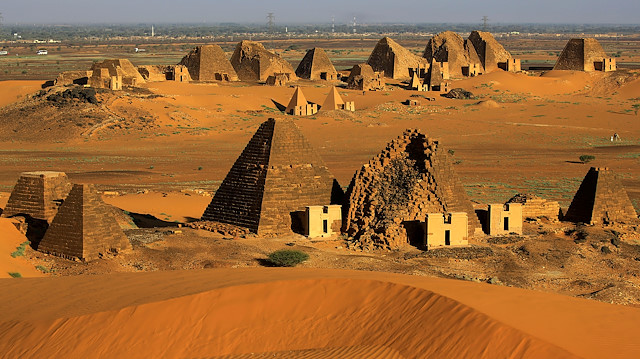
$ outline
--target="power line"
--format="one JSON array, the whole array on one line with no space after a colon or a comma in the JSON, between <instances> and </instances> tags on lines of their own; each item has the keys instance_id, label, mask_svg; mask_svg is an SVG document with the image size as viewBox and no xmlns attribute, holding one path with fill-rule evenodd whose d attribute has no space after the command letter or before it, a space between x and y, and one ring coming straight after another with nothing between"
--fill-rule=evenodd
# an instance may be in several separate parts
<instances>
[{"instance_id":1,"label":"power line","mask_svg":"<svg viewBox=\"0 0 640 359\"><path fill-rule=\"evenodd\" d=\"M270 12L267 16L267 23L269 35L271 38L271 47L273 51L274 49L274 44L273 39L274 35L273 30L275 20L275 16L274 13Z\"/></svg>"},{"instance_id":2,"label":"power line","mask_svg":"<svg viewBox=\"0 0 640 359\"><path fill-rule=\"evenodd\" d=\"M483 31L487 31L487 24L489 20L488 16L484 16L482 17L483 25Z\"/></svg>"}]
</instances>

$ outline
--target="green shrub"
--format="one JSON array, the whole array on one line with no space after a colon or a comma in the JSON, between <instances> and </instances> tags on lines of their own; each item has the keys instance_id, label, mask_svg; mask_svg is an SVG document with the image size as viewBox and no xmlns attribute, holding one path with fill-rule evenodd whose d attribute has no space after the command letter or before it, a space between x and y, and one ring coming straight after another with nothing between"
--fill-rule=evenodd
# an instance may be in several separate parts
<instances>
[{"instance_id":1,"label":"green shrub","mask_svg":"<svg viewBox=\"0 0 640 359\"><path fill-rule=\"evenodd\" d=\"M282 267L293 267L305 261L309 258L308 254L304 252L295 250L279 250L269 254L268 259L271 264L275 266Z\"/></svg>"},{"instance_id":2,"label":"green shrub","mask_svg":"<svg viewBox=\"0 0 640 359\"><path fill-rule=\"evenodd\" d=\"M581 155L579 158L581 162L586 163L591 162L589 161L595 160L595 156L591 155Z\"/></svg>"},{"instance_id":3,"label":"green shrub","mask_svg":"<svg viewBox=\"0 0 640 359\"><path fill-rule=\"evenodd\" d=\"M29 241L26 241L22 243L16 248L16 251L12 252L10 255L14 258L21 256L24 256L26 248L30 243Z\"/></svg>"},{"instance_id":4,"label":"green shrub","mask_svg":"<svg viewBox=\"0 0 640 359\"><path fill-rule=\"evenodd\" d=\"M40 271L44 273L48 273L52 272L51 270L41 265L37 265L35 268Z\"/></svg>"},{"instance_id":5,"label":"green shrub","mask_svg":"<svg viewBox=\"0 0 640 359\"><path fill-rule=\"evenodd\" d=\"M23 276L20 273L16 272L9 272L8 274L13 278L20 278Z\"/></svg>"}]
</instances>

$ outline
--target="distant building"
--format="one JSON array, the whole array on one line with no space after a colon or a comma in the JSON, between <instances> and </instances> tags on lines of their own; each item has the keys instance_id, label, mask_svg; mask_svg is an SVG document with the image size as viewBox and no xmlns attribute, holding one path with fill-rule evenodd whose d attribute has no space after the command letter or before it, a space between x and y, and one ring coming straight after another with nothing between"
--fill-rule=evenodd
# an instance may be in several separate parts
<instances>
[{"instance_id":1,"label":"distant building","mask_svg":"<svg viewBox=\"0 0 640 359\"><path fill-rule=\"evenodd\" d=\"M48 51L43 49L39 50L36 53L36 55L48 55Z\"/></svg>"}]
</instances>

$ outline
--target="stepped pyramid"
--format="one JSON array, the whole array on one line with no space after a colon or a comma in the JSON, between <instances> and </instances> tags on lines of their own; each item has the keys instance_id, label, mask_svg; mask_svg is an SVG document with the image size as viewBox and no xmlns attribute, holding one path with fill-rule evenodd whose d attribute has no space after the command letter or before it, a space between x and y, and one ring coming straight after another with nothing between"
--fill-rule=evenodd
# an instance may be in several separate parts
<instances>
[{"instance_id":1,"label":"stepped pyramid","mask_svg":"<svg viewBox=\"0 0 640 359\"><path fill-rule=\"evenodd\" d=\"M321 48L314 48L308 51L296 69L296 75L301 78L316 80L337 80L337 72L331 61L324 50Z\"/></svg>"},{"instance_id":2,"label":"stepped pyramid","mask_svg":"<svg viewBox=\"0 0 640 359\"><path fill-rule=\"evenodd\" d=\"M477 53L479 59L484 68L485 72L490 72L498 69L498 63L506 63L512 58L511 54L498 42L490 32L478 31L472 31L468 39L472 44Z\"/></svg>"},{"instance_id":3,"label":"stepped pyramid","mask_svg":"<svg viewBox=\"0 0 640 359\"><path fill-rule=\"evenodd\" d=\"M37 250L70 259L77 259L88 261L99 258L100 254L121 250L131 249L131 244L116 221L111 211L102 200L92 185L80 184L75 184L56 215L39 245Z\"/></svg>"},{"instance_id":4,"label":"stepped pyramid","mask_svg":"<svg viewBox=\"0 0 640 359\"><path fill-rule=\"evenodd\" d=\"M341 190L334 178L320 157L309 144L293 121L286 119L270 119L261 124L223 181L203 215L202 220L219 222L246 228L255 233L264 235L292 233L292 219L297 212L304 211L306 206L315 205L328 205L340 200Z\"/></svg>"},{"instance_id":5,"label":"stepped pyramid","mask_svg":"<svg viewBox=\"0 0 640 359\"><path fill-rule=\"evenodd\" d=\"M428 66L426 60L414 54L388 37L383 37L376 45L367 62L375 72L384 71L384 76L389 78L398 79L407 79L410 77L409 68L423 68Z\"/></svg>"},{"instance_id":6,"label":"stepped pyramid","mask_svg":"<svg viewBox=\"0 0 640 359\"><path fill-rule=\"evenodd\" d=\"M192 79L198 81L238 81L238 75L228 59L227 56L220 46L216 45L203 45L195 48L184 57L179 64L186 66Z\"/></svg>"},{"instance_id":7,"label":"stepped pyramid","mask_svg":"<svg viewBox=\"0 0 640 359\"><path fill-rule=\"evenodd\" d=\"M296 87L293 95L285 111L286 114L301 116L313 115L313 114L317 113L317 104L310 104L306 99L300 87Z\"/></svg>"},{"instance_id":8,"label":"stepped pyramid","mask_svg":"<svg viewBox=\"0 0 640 359\"><path fill-rule=\"evenodd\" d=\"M596 65L603 66L603 61L606 65L615 60L609 58L598 41L593 38L577 38L569 40L559 57L554 67L554 70L594 71L598 70L605 71L615 70L615 61L612 69L605 67L596 69Z\"/></svg>"},{"instance_id":9,"label":"stepped pyramid","mask_svg":"<svg viewBox=\"0 0 640 359\"><path fill-rule=\"evenodd\" d=\"M429 41L422 56L430 63L434 61L442 63L448 63L449 72L452 77L457 77L468 76L468 73L463 73L463 69L476 66L482 71L482 64L474 46L470 41L465 41L461 36L454 32L450 31L446 31L435 35Z\"/></svg>"},{"instance_id":10,"label":"stepped pyramid","mask_svg":"<svg viewBox=\"0 0 640 359\"><path fill-rule=\"evenodd\" d=\"M446 90L442 87L445 87L445 83L440 65L440 63L433 61L426 76L425 83L428 87L429 91L441 91Z\"/></svg>"},{"instance_id":11,"label":"stepped pyramid","mask_svg":"<svg viewBox=\"0 0 640 359\"><path fill-rule=\"evenodd\" d=\"M569 208L563 219L567 221L588 223L593 224L606 224L616 222L635 222L638 218L635 210L625 190L617 176L612 171L607 168L601 168L591 167L581 184L571 203Z\"/></svg>"},{"instance_id":12,"label":"stepped pyramid","mask_svg":"<svg viewBox=\"0 0 640 359\"><path fill-rule=\"evenodd\" d=\"M258 42L243 40L236 47L230 61L238 76L243 81L266 81L269 76L279 74L288 74L290 82L297 80L295 72L290 64L279 56L266 50L262 44Z\"/></svg>"},{"instance_id":13,"label":"stepped pyramid","mask_svg":"<svg viewBox=\"0 0 640 359\"><path fill-rule=\"evenodd\" d=\"M22 172L11 194L1 217L10 217L18 215L25 215L35 219L46 221L50 223L56 214L60 205L71 189L71 185L65 173L64 172L43 171L39 172Z\"/></svg>"},{"instance_id":14,"label":"stepped pyramid","mask_svg":"<svg viewBox=\"0 0 640 359\"><path fill-rule=\"evenodd\" d=\"M416 130L406 130L403 135L389 143L385 149L356 172L346 193L347 201L345 205L344 228L347 233L352 236L364 247L399 248L411 242L414 234L408 233L410 222L415 229L415 223L424 222L427 214L436 213L467 212L469 220L469 234L473 235L481 227L472 204L455 172L452 161L446 150L439 143ZM424 233L415 235L418 241L423 241Z\"/></svg>"}]
</instances>

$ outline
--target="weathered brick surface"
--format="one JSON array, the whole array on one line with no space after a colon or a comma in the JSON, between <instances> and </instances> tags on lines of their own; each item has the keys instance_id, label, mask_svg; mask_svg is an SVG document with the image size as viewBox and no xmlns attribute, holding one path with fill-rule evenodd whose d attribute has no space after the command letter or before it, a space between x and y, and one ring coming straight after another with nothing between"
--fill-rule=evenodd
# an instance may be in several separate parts
<instances>
[{"instance_id":1,"label":"weathered brick surface","mask_svg":"<svg viewBox=\"0 0 640 359\"><path fill-rule=\"evenodd\" d=\"M637 214L625 190L617 176L609 168L599 168L591 167L577 191L567 212L563 219L569 221L596 224L608 224L616 222L631 223L636 222L638 218Z\"/></svg>"},{"instance_id":2,"label":"weathered brick surface","mask_svg":"<svg viewBox=\"0 0 640 359\"><path fill-rule=\"evenodd\" d=\"M428 66L428 62L423 58L412 53L389 37L383 37L376 45L369 57L367 63L372 66L374 71L383 72L385 77L396 79L408 79L410 76L409 69L418 68L424 68Z\"/></svg>"},{"instance_id":3,"label":"weathered brick surface","mask_svg":"<svg viewBox=\"0 0 640 359\"><path fill-rule=\"evenodd\" d=\"M469 233L473 234L480 224L470 201L454 170L452 162L446 150L436 141L415 130L407 130L403 135L394 140L379 154L362 167L354 176L346 194L344 223L346 231L363 245L387 248L398 248L408 243L408 237L402 224L406 221L423 221L428 213L466 212L469 219Z\"/></svg>"},{"instance_id":4,"label":"weathered brick surface","mask_svg":"<svg viewBox=\"0 0 640 359\"><path fill-rule=\"evenodd\" d=\"M478 31L472 31L468 39L472 44L486 72L494 71L498 69L498 63L506 62L513 56L499 43L498 43L490 32Z\"/></svg>"},{"instance_id":5,"label":"weathered brick surface","mask_svg":"<svg viewBox=\"0 0 640 359\"><path fill-rule=\"evenodd\" d=\"M556 201L550 201L532 194L517 194L506 202L508 203L518 203L522 204L523 218L540 218L544 217L553 220L557 221L559 217L560 209L559 203Z\"/></svg>"},{"instance_id":6,"label":"weathered brick surface","mask_svg":"<svg viewBox=\"0 0 640 359\"><path fill-rule=\"evenodd\" d=\"M289 74L289 80L294 81L298 79L291 65L281 57L266 50L262 44L257 42L244 40L238 43L230 61L240 80L247 81L266 81L269 76L281 73Z\"/></svg>"},{"instance_id":7,"label":"weathered brick surface","mask_svg":"<svg viewBox=\"0 0 640 359\"><path fill-rule=\"evenodd\" d=\"M43 220L50 222L56 214L59 206L71 189L71 185L65 173L63 172L42 171L40 172L25 172L21 174L12 192L1 217L10 217L18 215L27 215L33 218Z\"/></svg>"},{"instance_id":8,"label":"weathered brick surface","mask_svg":"<svg viewBox=\"0 0 640 359\"><path fill-rule=\"evenodd\" d=\"M479 72L484 73L482 63L471 41L465 41L461 36L454 32L450 31L445 31L434 36L430 39L424 51L423 56L430 63L434 61L442 63L448 63L449 74L453 77L463 77L462 67L476 66L480 67Z\"/></svg>"},{"instance_id":9,"label":"weathered brick surface","mask_svg":"<svg viewBox=\"0 0 640 359\"><path fill-rule=\"evenodd\" d=\"M238 81L238 75L228 59L227 56L220 46L216 45L203 45L195 48L184 57L179 64L186 66L192 79L198 81L215 81L223 78L219 75L227 74L229 81Z\"/></svg>"},{"instance_id":10,"label":"weathered brick surface","mask_svg":"<svg viewBox=\"0 0 640 359\"><path fill-rule=\"evenodd\" d=\"M72 188L37 248L40 251L71 259L79 259L85 261L96 259L102 254L131 248L131 244L111 213L92 185L75 184Z\"/></svg>"},{"instance_id":11,"label":"weathered brick surface","mask_svg":"<svg viewBox=\"0 0 640 359\"><path fill-rule=\"evenodd\" d=\"M324 163L291 120L270 119L261 125L227 175L202 217L203 220L225 223L247 228L253 232L263 235L287 233L291 233L291 213L304 210L307 205L331 205L333 188L335 179Z\"/></svg>"},{"instance_id":12,"label":"weathered brick surface","mask_svg":"<svg viewBox=\"0 0 640 359\"><path fill-rule=\"evenodd\" d=\"M607 56L599 42L595 39L591 38L582 38L578 39L573 39L569 40L558 59L553 70L595 71L594 62L602 62Z\"/></svg>"},{"instance_id":13,"label":"weathered brick surface","mask_svg":"<svg viewBox=\"0 0 640 359\"><path fill-rule=\"evenodd\" d=\"M337 72L331 61L324 50L321 48L313 48L307 52L302 60L296 69L296 75L301 78L316 80L321 80L321 74L326 73L327 77L323 80L336 80L337 76Z\"/></svg>"}]
</instances>

